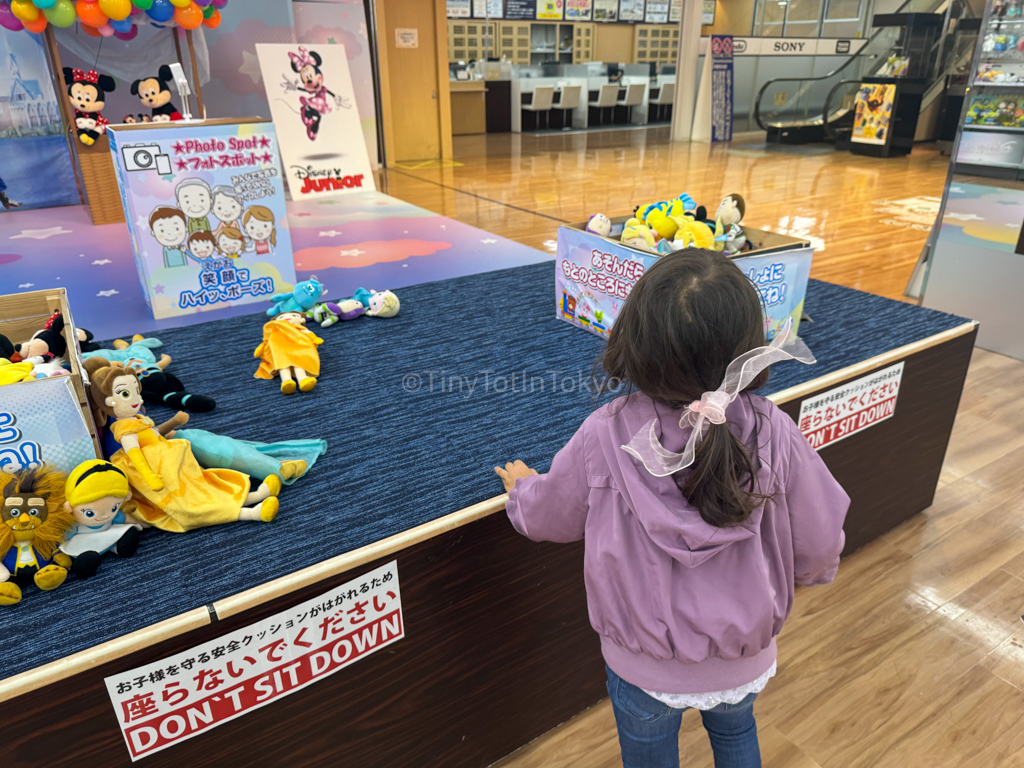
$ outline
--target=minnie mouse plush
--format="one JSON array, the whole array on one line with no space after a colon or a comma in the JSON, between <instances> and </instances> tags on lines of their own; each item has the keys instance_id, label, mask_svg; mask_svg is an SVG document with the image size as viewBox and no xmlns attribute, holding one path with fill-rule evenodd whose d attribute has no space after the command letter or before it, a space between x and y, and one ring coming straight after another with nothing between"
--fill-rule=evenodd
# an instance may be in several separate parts
<instances>
[{"instance_id":1,"label":"minnie mouse plush","mask_svg":"<svg viewBox=\"0 0 1024 768\"><path fill-rule=\"evenodd\" d=\"M105 106L106 93L115 90L115 81L111 76L98 73L94 70L86 71L64 67L63 73L68 95L75 110L75 117L78 139L87 146L93 145L100 135L104 134L109 123L100 113Z\"/></svg>"}]
</instances>

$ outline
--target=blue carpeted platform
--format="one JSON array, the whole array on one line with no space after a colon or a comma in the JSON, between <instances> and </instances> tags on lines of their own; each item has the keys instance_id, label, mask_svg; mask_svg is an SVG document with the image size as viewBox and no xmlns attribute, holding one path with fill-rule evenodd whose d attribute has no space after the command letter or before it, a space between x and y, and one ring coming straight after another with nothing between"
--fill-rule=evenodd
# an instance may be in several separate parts
<instances>
[{"instance_id":1,"label":"blue carpeted platform","mask_svg":"<svg viewBox=\"0 0 1024 768\"><path fill-rule=\"evenodd\" d=\"M178 535L152 531L145 533L137 555L130 559L107 558L96 577L88 581L71 580L51 594L29 589L21 604L0 611L0 641L4 646L0 678L17 674L485 500L503 491L491 467L516 457L543 469L594 406L588 392L578 390L604 342L555 318L552 262L415 286L401 291L402 313L394 319L364 318L323 330L321 382L311 394L280 395L277 384L254 379L254 349L261 339L262 316L245 316L161 332L160 336L174 360L171 369L195 392L214 396L219 402L214 413L194 416L191 426L258 441L311 437L326 437L331 447L307 477L282 492L280 514L273 524L238 523ZM964 319L812 280L805 307L816 322L802 326L801 333L820 361L817 366L777 365L768 392L780 390L956 326ZM170 413L150 411L157 421Z\"/></svg>"}]
</instances>

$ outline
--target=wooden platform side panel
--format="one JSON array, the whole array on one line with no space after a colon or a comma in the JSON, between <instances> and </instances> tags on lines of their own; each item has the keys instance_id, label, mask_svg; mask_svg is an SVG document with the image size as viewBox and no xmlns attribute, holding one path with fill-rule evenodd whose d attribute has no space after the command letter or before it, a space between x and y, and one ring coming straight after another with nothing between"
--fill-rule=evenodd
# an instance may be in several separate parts
<instances>
[{"instance_id":1,"label":"wooden platform side panel","mask_svg":"<svg viewBox=\"0 0 1024 768\"><path fill-rule=\"evenodd\" d=\"M516 534L504 514L495 514L416 545L397 554L407 637L304 689L185 742L145 758L147 768L223 765L325 766L484 768L606 696L598 635L590 628L583 578L583 545L535 544ZM5 723L4 768L36 768L42 758L56 767L113 768L132 765L102 678L176 653L321 594L396 557L390 555L352 572L327 580L221 622L199 629L1 704L0 715Z\"/></svg>"},{"instance_id":2,"label":"wooden platform side panel","mask_svg":"<svg viewBox=\"0 0 1024 768\"><path fill-rule=\"evenodd\" d=\"M821 449L820 455L829 469L851 497L851 505L844 528L847 538L844 554L848 554L929 507L932 503L964 385L977 331L976 326L972 331L905 357L903 377L894 414L890 419ZM817 391L779 405L784 412L797 419L801 403ZM826 391L840 384L833 383L817 392Z\"/></svg>"}]
</instances>

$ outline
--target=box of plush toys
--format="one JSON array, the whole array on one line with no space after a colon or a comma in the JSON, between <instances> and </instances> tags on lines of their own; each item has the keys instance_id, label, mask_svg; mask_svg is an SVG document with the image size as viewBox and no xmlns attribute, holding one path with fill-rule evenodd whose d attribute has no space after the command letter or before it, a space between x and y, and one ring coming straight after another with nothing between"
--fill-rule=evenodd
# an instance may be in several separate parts
<instances>
[{"instance_id":1,"label":"box of plush toys","mask_svg":"<svg viewBox=\"0 0 1024 768\"><path fill-rule=\"evenodd\" d=\"M89 332L74 326L64 288L0 296L0 471L11 472L46 462L66 474L83 461L97 458L100 450L96 427L91 416L83 374L81 346L89 347L93 338Z\"/></svg>"},{"instance_id":2,"label":"box of plush toys","mask_svg":"<svg viewBox=\"0 0 1024 768\"><path fill-rule=\"evenodd\" d=\"M745 202L740 194L729 194L719 203L712 216L689 195L684 193L675 199L637 206L633 215L613 218L597 213L586 222L559 228L556 256L556 316L599 336L607 336L626 297L635 283L658 258L684 248L701 248L719 251L724 258L731 258L756 286L763 297L766 339L771 339L788 318L792 318L794 333L798 328L803 309L813 250L808 241L782 234L744 227Z\"/></svg>"}]
</instances>

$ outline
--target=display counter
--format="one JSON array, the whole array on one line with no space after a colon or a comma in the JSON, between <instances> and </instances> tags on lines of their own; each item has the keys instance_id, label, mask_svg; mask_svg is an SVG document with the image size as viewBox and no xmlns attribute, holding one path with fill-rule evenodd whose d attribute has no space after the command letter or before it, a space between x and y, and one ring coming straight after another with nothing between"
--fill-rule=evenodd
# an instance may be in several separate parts
<instances>
[{"instance_id":1,"label":"display counter","mask_svg":"<svg viewBox=\"0 0 1024 768\"><path fill-rule=\"evenodd\" d=\"M487 120L486 97L487 84L484 80L454 81L450 82L452 122L452 135L463 135L482 134L487 132Z\"/></svg>"},{"instance_id":2,"label":"display counter","mask_svg":"<svg viewBox=\"0 0 1024 768\"><path fill-rule=\"evenodd\" d=\"M386 320L369 318L320 330L322 373L314 392L283 397L275 384L252 379L262 316L244 316L160 333L180 377L218 395L217 410L194 417L192 426L255 441L324 436L331 446L309 475L281 493L281 512L272 524L226 524L181 535L147 531L134 558L107 558L93 580L72 580L51 594L29 589L21 605L5 608L0 693L5 768L33 768L42 762L110 768L131 763L104 680L254 624L394 561L401 588L404 637L333 675L145 758L147 766L236 765L487 766L605 696L598 638L589 626L582 573L583 545L535 544L517 535L505 517L493 466L518 457L541 471L596 405L585 385L602 340L556 319L551 307L552 263L407 287L399 316ZM855 549L927 507L932 500L972 350L977 324L962 318L811 280L801 334L820 362L816 366L777 365L766 393L794 419L818 395L902 363L902 383L892 416L822 448L820 455L853 499L846 526L848 550ZM440 308L479 304L479 309L439 316Z\"/></svg>"}]
</instances>

